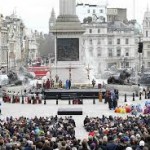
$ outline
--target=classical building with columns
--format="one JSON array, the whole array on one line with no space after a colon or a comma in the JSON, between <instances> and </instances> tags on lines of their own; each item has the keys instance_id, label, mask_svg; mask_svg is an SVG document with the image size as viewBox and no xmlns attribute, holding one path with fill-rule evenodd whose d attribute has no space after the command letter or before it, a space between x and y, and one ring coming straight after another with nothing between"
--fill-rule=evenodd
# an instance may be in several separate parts
<instances>
[{"instance_id":1,"label":"classical building with columns","mask_svg":"<svg viewBox=\"0 0 150 150\"><path fill-rule=\"evenodd\" d=\"M10 69L16 70L17 69L21 66L26 64L27 63L30 58L30 60L34 60L37 58L38 54L37 34L37 32L33 32L25 27L25 26L22 20L14 13L13 14L4 18L3 15L0 15L0 67L4 67L7 71Z\"/></svg>"},{"instance_id":2,"label":"classical building with columns","mask_svg":"<svg viewBox=\"0 0 150 150\"><path fill-rule=\"evenodd\" d=\"M85 32L81 35L80 39L80 60L82 60L83 64L86 66L90 67L92 71L95 76L99 76L104 73L105 70L107 70L113 66L114 66L119 69L127 68L129 69L133 68L134 70L138 70L137 69L140 64L138 50L138 43L141 36L141 29L138 23L134 20L128 21L126 17L126 12L127 13L126 9L116 8L111 8L107 9L107 5L105 5L103 13L104 19L99 20L99 18L94 17L96 16L100 16L99 12L100 8L101 7L95 7L98 5L94 5L78 4L76 6L77 14L81 21L84 17L88 17L88 15L92 18L90 22L83 22L81 27L85 28ZM56 28L55 29L55 34L58 39L58 35L62 37L62 32L60 35ZM56 23L60 24L61 23L57 20L60 20L61 16L61 14L57 19ZM73 25L71 23L69 29L72 28L73 30ZM88 14L88 8L91 8L90 13ZM86 13L84 15L82 14L86 9ZM66 9L61 13L65 13ZM94 14L92 10L95 9ZM109 11L109 14L107 14L107 11ZM71 35L67 35L68 38ZM72 32L74 35L75 31L74 29L74 33ZM109 17L109 21L108 19L107 17ZM63 8L62 5L61 8ZM64 35L64 30L63 33Z\"/></svg>"},{"instance_id":3,"label":"classical building with columns","mask_svg":"<svg viewBox=\"0 0 150 150\"><path fill-rule=\"evenodd\" d=\"M14 68L19 66L20 63L21 65L22 60L23 44L23 42L25 34L24 28L25 28L23 21L19 18L17 16L14 12L12 15L8 16L5 17L5 21L7 25L8 31L8 41L9 57L9 66L10 68Z\"/></svg>"},{"instance_id":4,"label":"classical building with columns","mask_svg":"<svg viewBox=\"0 0 150 150\"><path fill-rule=\"evenodd\" d=\"M143 44L143 50L141 60L142 58L141 63L142 63L141 66L143 66L145 70L150 70L150 11L148 7L144 15L143 24L143 36L142 40Z\"/></svg>"},{"instance_id":5,"label":"classical building with columns","mask_svg":"<svg viewBox=\"0 0 150 150\"><path fill-rule=\"evenodd\" d=\"M23 58L25 63L30 65L36 62L34 61L37 61L38 56L39 57L38 45L37 41L38 35L37 31L33 31L29 29L25 29L26 36L25 37L25 46L24 44L25 50Z\"/></svg>"},{"instance_id":6,"label":"classical building with columns","mask_svg":"<svg viewBox=\"0 0 150 150\"><path fill-rule=\"evenodd\" d=\"M93 22L89 24L83 24L84 27L86 27L86 31L83 36L83 39L82 46L85 53L86 58L84 58L87 66L89 64L93 70L95 75L99 75L103 73L104 71L109 69L112 66L116 66L116 68L134 68L137 63L138 59L137 54L138 56L137 44L138 46L139 34L140 34L136 28L135 27L135 22L130 22L127 24L122 23L124 22L118 21L114 21L116 22L99 23Z\"/></svg>"},{"instance_id":7,"label":"classical building with columns","mask_svg":"<svg viewBox=\"0 0 150 150\"><path fill-rule=\"evenodd\" d=\"M24 26L23 21L19 18L17 17L15 13L11 14L13 15L7 16L5 18L1 16L0 23L1 21L1 27L0 32L1 36L0 40L1 42L0 41L1 52L0 50L1 56L1 67L6 67L8 71L8 69L14 69L21 64L22 59L23 45L24 35L25 37Z\"/></svg>"},{"instance_id":8,"label":"classical building with columns","mask_svg":"<svg viewBox=\"0 0 150 150\"><path fill-rule=\"evenodd\" d=\"M8 70L8 33L7 26L4 21L3 15L1 13L0 16L0 67L4 67L5 69L7 68Z\"/></svg>"},{"instance_id":9,"label":"classical building with columns","mask_svg":"<svg viewBox=\"0 0 150 150\"><path fill-rule=\"evenodd\" d=\"M105 4L103 3L98 5L85 3L77 3L76 7L76 11L80 21L82 22L80 23L86 22L86 19L89 17L95 18L95 20L97 20L99 22L106 22L107 20L107 6L106 2Z\"/></svg>"},{"instance_id":10,"label":"classical building with columns","mask_svg":"<svg viewBox=\"0 0 150 150\"><path fill-rule=\"evenodd\" d=\"M89 22L83 21L82 25L86 30L82 37L82 42L81 46L82 46L83 57L86 66L90 66L93 71L94 75L100 76L105 70L107 70L113 66L114 66L119 69L122 68L132 68L136 71L140 64L139 56L140 58L140 54L138 54L138 43L141 36L141 29L138 23L134 20L128 21L127 18L127 10L122 8L107 8L107 5L103 6L103 14L100 14L100 6L96 5L84 4L81 3L76 6L78 16L81 16L78 18L87 18L89 15L92 19L88 21ZM102 16L106 19L103 19L99 20L100 17L95 18L95 16Z\"/></svg>"}]
</instances>

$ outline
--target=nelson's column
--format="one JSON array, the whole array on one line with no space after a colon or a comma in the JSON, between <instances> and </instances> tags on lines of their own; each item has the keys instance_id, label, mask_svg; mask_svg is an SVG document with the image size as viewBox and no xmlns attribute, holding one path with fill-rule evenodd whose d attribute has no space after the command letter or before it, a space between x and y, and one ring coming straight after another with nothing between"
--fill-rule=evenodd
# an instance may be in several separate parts
<instances>
[{"instance_id":1,"label":"nelson's column","mask_svg":"<svg viewBox=\"0 0 150 150\"><path fill-rule=\"evenodd\" d=\"M60 79L64 81L67 79L71 79L73 83L83 83L87 82L87 77L86 72L83 65L81 54L81 37L85 30L81 25L81 24L76 13L76 0L59 0L59 16L58 16L54 25L51 29L50 32L54 34L55 36L55 66L52 70L52 76L54 76L55 72L56 72Z\"/></svg>"}]
</instances>

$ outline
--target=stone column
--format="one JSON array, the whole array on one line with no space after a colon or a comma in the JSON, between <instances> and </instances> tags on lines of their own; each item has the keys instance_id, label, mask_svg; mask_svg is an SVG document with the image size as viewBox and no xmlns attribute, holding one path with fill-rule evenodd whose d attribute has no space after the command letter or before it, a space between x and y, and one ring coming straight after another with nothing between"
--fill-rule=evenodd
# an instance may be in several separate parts
<instances>
[{"instance_id":1,"label":"stone column","mask_svg":"<svg viewBox=\"0 0 150 150\"><path fill-rule=\"evenodd\" d=\"M60 9L59 7L60 13L60 15L76 15L76 0L59 0L59 5Z\"/></svg>"}]
</instances>

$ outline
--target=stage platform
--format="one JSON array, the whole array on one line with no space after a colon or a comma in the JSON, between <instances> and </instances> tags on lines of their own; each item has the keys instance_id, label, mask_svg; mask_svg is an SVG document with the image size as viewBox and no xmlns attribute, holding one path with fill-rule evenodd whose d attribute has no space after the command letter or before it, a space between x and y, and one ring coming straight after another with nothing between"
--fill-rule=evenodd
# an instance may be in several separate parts
<instances>
[{"instance_id":1,"label":"stage platform","mask_svg":"<svg viewBox=\"0 0 150 150\"><path fill-rule=\"evenodd\" d=\"M98 89L94 88L92 89L54 89L46 90L42 93L44 93L44 98L47 99L56 99L67 100L71 99L69 100L76 99L95 99L93 98L98 99L99 97L99 93L101 90L103 95L104 95L106 90L102 89Z\"/></svg>"}]
</instances>

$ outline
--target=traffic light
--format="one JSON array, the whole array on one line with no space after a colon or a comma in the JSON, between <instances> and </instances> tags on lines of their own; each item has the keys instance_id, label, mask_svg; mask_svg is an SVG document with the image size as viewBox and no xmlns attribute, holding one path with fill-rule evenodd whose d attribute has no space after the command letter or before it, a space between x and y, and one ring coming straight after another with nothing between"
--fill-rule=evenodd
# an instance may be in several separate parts
<instances>
[{"instance_id":1,"label":"traffic light","mask_svg":"<svg viewBox=\"0 0 150 150\"><path fill-rule=\"evenodd\" d=\"M143 42L139 42L138 45L138 52L141 53L142 53L143 49Z\"/></svg>"}]
</instances>

